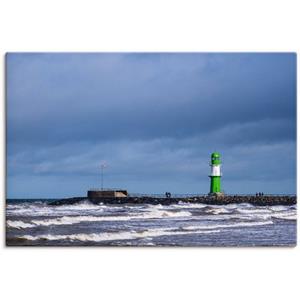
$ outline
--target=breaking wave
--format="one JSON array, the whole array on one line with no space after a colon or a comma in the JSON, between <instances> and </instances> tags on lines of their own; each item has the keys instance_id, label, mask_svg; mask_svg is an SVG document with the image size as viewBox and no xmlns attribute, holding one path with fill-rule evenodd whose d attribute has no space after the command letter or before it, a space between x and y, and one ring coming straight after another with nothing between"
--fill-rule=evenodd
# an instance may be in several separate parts
<instances>
[{"instance_id":1,"label":"breaking wave","mask_svg":"<svg viewBox=\"0 0 300 300\"><path fill-rule=\"evenodd\" d=\"M243 209L237 209L237 212L244 214L267 214L272 212L268 209L247 209L241 208Z\"/></svg>"},{"instance_id":2,"label":"breaking wave","mask_svg":"<svg viewBox=\"0 0 300 300\"><path fill-rule=\"evenodd\" d=\"M72 205L52 206L47 205L42 203L40 205L34 204L29 204L9 205L7 206L6 215L9 216L41 216L62 215L60 216L67 215L76 215L84 213L87 214L91 213L96 214L102 213L104 209L111 210L116 209L113 206L109 207L100 205L96 205L89 202L83 202L76 204Z\"/></svg>"},{"instance_id":3,"label":"breaking wave","mask_svg":"<svg viewBox=\"0 0 300 300\"><path fill-rule=\"evenodd\" d=\"M297 216L296 211L286 211L284 212L280 212L272 214L272 217L277 219L288 220L296 220Z\"/></svg>"},{"instance_id":4,"label":"breaking wave","mask_svg":"<svg viewBox=\"0 0 300 300\"><path fill-rule=\"evenodd\" d=\"M163 207L166 209L171 209L175 208L184 209L202 209L208 206L209 205L198 203L188 203L180 202L177 204L173 204L167 207Z\"/></svg>"},{"instance_id":5,"label":"breaking wave","mask_svg":"<svg viewBox=\"0 0 300 300\"><path fill-rule=\"evenodd\" d=\"M35 225L34 224L26 223L25 223L21 221L11 221L9 220L6 222L8 227L20 229L23 228L28 228L35 227Z\"/></svg>"},{"instance_id":6,"label":"breaking wave","mask_svg":"<svg viewBox=\"0 0 300 300\"><path fill-rule=\"evenodd\" d=\"M96 242L118 240L128 240L144 238L148 239L153 237L178 235L197 234L205 234L218 233L220 230L212 230L194 231L192 232L182 231L162 230L156 229L149 229L151 230L146 230L142 232L130 231L119 232L113 233L102 233L98 234L94 233L90 234L82 234L60 235L42 235L36 236L26 235L19 237L28 240L38 240L42 239L49 240L76 240L85 242L86 241L91 241Z\"/></svg>"},{"instance_id":7,"label":"breaking wave","mask_svg":"<svg viewBox=\"0 0 300 300\"><path fill-rule=\"evenodd\" d=\"M137 219L145 219L168 218L177 218L188 217L192 215L190 212L186 211L175 212L165 211L158 211L160 210L154 211L147 213L129 215L109 216L67 216L58 218L54 218L43 220L32 220L32 223L38 226L61 225L67 225L85 222L115 221L116 222L121 221L125 221Z\"/></svg>"},{"instance_id":8,"label":"breaking wave","mask_svg":"<svg viewBox=\"0 0 300 300\"><path fill-rule=\"evenodd\" d=\"M267 221L263 222L243 222L231 224L218 224L212 225L194 226L190 226L182 227L183 230L198 230L209 229L224 228L243 227L261 226L264 225L273 224L273 222L271 221Z\"/></svg>"},{"instance_id":9,"label":"breaking wave","mask_svg":"<svg viewBox=\"0 0 300 300\"><path fill-rule=\"evenodd\" d=\"M205 212L211 214L215 215L222 214L227 214L232 213L232 211L223 207L207 207L209 208L205 209Z\"/></svg>"}]
</instances>

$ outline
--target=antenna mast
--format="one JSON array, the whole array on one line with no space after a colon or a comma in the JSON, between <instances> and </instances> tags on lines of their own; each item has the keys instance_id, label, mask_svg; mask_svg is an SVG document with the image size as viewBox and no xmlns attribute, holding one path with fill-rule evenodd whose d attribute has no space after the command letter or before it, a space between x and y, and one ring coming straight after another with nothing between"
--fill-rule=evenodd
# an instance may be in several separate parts
<instances>
[{"instance_id":1,"label":"antenna mast","mask_svg":"<svg viewBox=\"0 0 300 300\"><path fill-rule=\"evenodd\" d=\"M104 168L108 167L107 166L106 162L103 162L100 167L101 169L101 189L103 192L103 187L104 173Z\"/></svg>"}]
</instances>

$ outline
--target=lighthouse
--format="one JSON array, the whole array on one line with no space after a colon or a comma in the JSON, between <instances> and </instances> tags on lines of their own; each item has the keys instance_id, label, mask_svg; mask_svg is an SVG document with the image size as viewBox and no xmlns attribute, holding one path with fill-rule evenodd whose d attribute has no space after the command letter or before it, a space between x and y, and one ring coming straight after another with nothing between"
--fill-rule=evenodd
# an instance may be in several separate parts
<instances>
[{"instance_id":1,"label":"lighthouse","mask_svg":"<svg viewBox=\"0 0 300 300\"><path fill-rule=\"evenodd\" d=\"M219 194L223 193L221 191L221 165L220 154L216 152L215 152L211 154L211 164L210 162L211 169L211 173L209 176L211 180L210 185L210 194Z\"/></svg>"}]
</instances>

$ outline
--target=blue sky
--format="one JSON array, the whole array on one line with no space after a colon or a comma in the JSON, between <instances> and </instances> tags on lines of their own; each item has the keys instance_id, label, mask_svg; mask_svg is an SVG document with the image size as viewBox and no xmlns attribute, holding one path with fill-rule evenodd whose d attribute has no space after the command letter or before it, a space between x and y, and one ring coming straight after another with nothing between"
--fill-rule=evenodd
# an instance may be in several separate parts
<instances>
[{"instance_id":1,"label":"blue sky","mask_svg":"<svg viewBox=\"0 0 300 300\"><path fill-rule=\"evenodd\" d=\"M87 54L72 53L11 53L6 55L7 139L7 198L34 197L52 198L85 195L87 189L100 187L100 163L106 161L108 165L104 177L104 186L123 188L130 192L151 193L207 193L209 189L209 159L211 151L219 151L222 156L222 187L226 193L296 193L296 55L292 53L94 53Z\"/></svg>"}]
</instances>

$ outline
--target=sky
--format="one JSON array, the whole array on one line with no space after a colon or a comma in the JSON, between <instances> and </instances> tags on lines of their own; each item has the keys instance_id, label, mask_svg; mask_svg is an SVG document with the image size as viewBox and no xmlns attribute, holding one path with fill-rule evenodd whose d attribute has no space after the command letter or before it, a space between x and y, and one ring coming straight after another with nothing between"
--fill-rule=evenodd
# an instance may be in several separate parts
<instances>
[{"instance_id":1,"label":"sky","mask_svg":"<svg viewBox=\"0 0 300 300\"><path fill-rule=\"evenodd\" d=\"M77 196L84 196L89 188L101 188L101 164L106 163L103 179L104 188L121 188L133 193L205 194L209 192L210 154L216 150L221 154L222 166L222 190L229 194L252 194L258 192L269 194L296 194L296 54L292 53L7 53L6 63L7 198L53 198Z\"/></svg>"}]
</instances>

